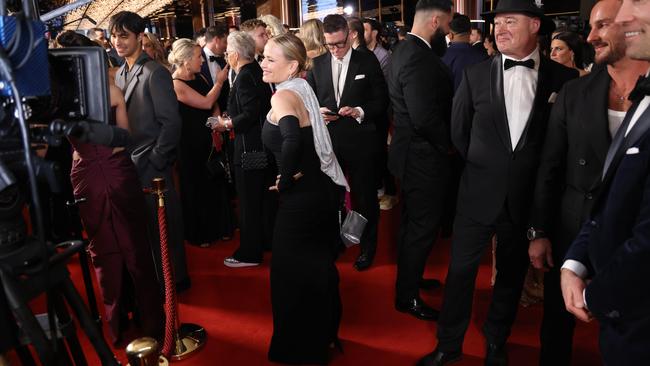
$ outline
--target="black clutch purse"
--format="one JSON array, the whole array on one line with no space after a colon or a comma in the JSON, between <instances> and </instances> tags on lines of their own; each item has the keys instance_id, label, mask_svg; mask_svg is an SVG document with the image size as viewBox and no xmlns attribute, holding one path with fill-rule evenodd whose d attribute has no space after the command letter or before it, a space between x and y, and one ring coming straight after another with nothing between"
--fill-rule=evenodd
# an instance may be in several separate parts
<instances>
[{"instance_id":1,"label":"black clutch purse","mask_svg":"<svg viewBox=\"0 0 650 366\"><path fill-rule=\"evenodd\" d=\"M241 166L244 171L259 170L266 169L268 166L268 159L266 151L246 151L245 141L245 137L242 136L243 147L243 151L241 155Z\"/></svg>"}]
</instances>

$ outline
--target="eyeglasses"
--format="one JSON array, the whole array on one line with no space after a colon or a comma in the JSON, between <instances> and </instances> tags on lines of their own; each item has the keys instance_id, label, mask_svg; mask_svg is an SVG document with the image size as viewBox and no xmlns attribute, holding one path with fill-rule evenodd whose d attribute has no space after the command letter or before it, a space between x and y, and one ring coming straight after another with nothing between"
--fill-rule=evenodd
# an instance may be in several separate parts
<instances>
[{"instance_id":1,"label":"eyeglasses","mask_svg":"<svg viewBox=\"0 0 650 366\"><path fill-rule=\"evenodd\" d=\"M349 33L346 33L345 39L341 41L334 43L324 43L324 46L331 49L335 48L340 49L345 47L347 43Z\"/></svg>"}]
</instances>

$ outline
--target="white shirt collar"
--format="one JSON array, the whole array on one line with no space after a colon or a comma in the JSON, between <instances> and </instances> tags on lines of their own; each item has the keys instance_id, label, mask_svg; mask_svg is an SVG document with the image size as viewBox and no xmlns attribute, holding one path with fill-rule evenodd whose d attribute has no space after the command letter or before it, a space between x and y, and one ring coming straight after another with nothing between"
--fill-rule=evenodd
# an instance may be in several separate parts
<instances>
[{"instance_id":1,"label":"white shirt collar","mask_svg":"<svg viewBox=\"0 0 650 366\"><path fill-rule=\"evenodd\" d=\"M351 56L353 48L351 46L341 61L342 62L345 64L348 64L351 58ZM332 55L331 54L332 62L334 62L338 61L338 59Z\"/></svg>"},{"instance_id":2,"label":"white shirt collar","mask_svg":"<svg viewBox=\"0 0 650 366\"><path fill-rule=\"evenodd\" d=\"M208 58L209 59L210 56L218 56L212 52L206 45L205 47L204 45L203 50L205 54L207 59ZM209 60L205 60L208 61L210 61Z\"/></svg>"},{"instance_id":3,"label":"white shirt collar","mask_svg":"<svg viewBox=\"0 0 650 366\"><path fill-rule=\"evenodd\" d=\"M506 59L508 59L516 61L525 61L529 59L533 59L535 62L534 70L537 71L539 70L540 62L540 56L539 47L536 47L533 51L532 53L520 60L503 54L502 61L502 65L504 64Z\"/></svg>"},{"instance_id":4,"label":"white shirt collar","mask_svg":"<svg viewBox=\"0 0 650 366\"><path fill-rule=\"evenodd\" d=\"M426 40L422 37L414 33L409 32L406 34L409 34L416 37L420 39L430 48L432 48L430 42Z\"/></svg>"}]
</instances>

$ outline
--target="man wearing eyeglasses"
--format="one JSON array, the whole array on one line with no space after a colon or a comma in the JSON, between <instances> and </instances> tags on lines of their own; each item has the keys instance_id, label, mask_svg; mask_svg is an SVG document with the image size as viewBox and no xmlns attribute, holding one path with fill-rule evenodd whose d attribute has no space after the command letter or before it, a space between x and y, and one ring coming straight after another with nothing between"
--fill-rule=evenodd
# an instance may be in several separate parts
<instances>
[{"instance_id":1,"label":"man wearing eyeglasses","mask_svg":"<svg viewBox=\"0 0 650 366\"><path fill-rule=\"evenodd\" d=\"M361 252L353 267L360 271L369 268L372 263L376 249L379 208L377 197L378 179L374 162L378 155L377 133L375 122L385 117L388 104L387 86L378 60L372 53L356 51L351 48L347 20L342 15L327 15L323 21L325 39L329 52L314 59L312 68L307 75L307 79L318 98L322 113L329 130L337 157L349 179L351 189L352 207L368 220L361 241Z\"/></svg>"}]
</instances>

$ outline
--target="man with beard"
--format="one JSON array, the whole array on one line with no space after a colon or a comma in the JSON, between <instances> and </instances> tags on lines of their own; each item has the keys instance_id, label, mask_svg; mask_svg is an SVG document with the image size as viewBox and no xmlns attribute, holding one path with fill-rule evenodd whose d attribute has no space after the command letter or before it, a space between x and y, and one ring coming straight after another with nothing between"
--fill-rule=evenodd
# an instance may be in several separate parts
<instances>
[{"instance_id":1,"label":"man with beard","mask_svg":"<svg viewBox=\"0 0 650 366\"><path fill-rule=\"evenodd\" d=\"M647 76L639 79L629 98L634 101L612 141L605 158L602 173L601 191L594 204L588 219L583 225L580 232L568 250L561 272L561 287L567 310L583 321L598 320L600 327L600 350L606 365L650 365L650 286L648 280L650 275L650 187L650 83ZM650 61L650 0L624 0L614 21L621 26L625 39L627 56L633 59Z\"/></svg>"},{"instance_id":2,"label":"man with beard","mask_svg":"<svg viewBox=\"0 0 650 366\"><path fill-rule=\"evenodd\" d=\"M649 64L644 61L633 60L625 56L626 47L622 28L613 21L621 5L620 0L602 0L593 7L590 18L591 31L587 40L595 48L595 60L597 65L589 75L567 83L558 96L551 115L536 186L534 207L531 223L537 238L530 241L529 256L533 266L546 272L544 278L544 316L542 322L540 338L541 342L540 365L569 365L571 361L572 341L575 322L573 315L566 311L561 294L559 264L564 257L569 246L578 234L581 225L588 216L596 196L602 187L601 174L610 143L632 102L626 99L639 77L648 70Z\"/></svg>"}]
</instances>

